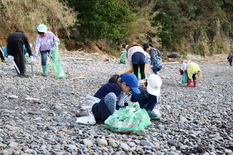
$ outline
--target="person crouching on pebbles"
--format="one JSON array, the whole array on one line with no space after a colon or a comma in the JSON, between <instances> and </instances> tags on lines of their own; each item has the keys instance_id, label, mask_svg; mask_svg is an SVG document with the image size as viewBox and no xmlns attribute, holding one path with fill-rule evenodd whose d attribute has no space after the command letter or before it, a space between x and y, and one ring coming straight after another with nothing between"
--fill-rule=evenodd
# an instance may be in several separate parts
<instances>
[{"instance_id":1,"label":"person crouching on pebbles","mask_svg":"<svg viewBox=\"0 0 233 155\"><path fill-rule=\"evenodd\" d=\"M133 93L131 100L133 102L137 102L139 103L141 108L146 110L148 113L151 119L158 119L161 115L159 109L160 111L160 93L162 82L161 77L155 74L151 74L148 78L149 79L139 80L138 83L138 87L142 93L138 94Z\"/></svg>"},{"instance_id":2,"label":"person crouching on pebbles","mask_svg":"<svg viewBox=\"0 0 233 155\"><path fill-rule=\"evenodd\" d=\"M100 102L97 101L94 103L91 109L96 121L105 121L110 115L114 113L114 111L119 109L121 107L119 103L120 100L119 97L122 92L125 93L132 91L136 94L140 94L140 90L138 88L138 80L136 76L132 73L124 73L126 74L118 75L113 75L106 84L101 87L95 94L94 97L100 100L98 101ZM127 104L124 105L127 106Z\"/></svg>"},{"instance_id":3,"label":"person crouching on pebbles","mask_svg":"<svg viewBox=\"0 0 233 155\"><path fill-rule=\"evenodd\" d=\"M199 80L200 79L202 78L202 72L198 64L197 64L193 62L189 62L185 63L185 61L182 65L182 68L181 66L180 71L181 75L186 72L187 72L188 77L187 86L188 87L190 87L193 80L193 87L197 87L197 81L196 74Z\"/></svg>"}]
</instances>

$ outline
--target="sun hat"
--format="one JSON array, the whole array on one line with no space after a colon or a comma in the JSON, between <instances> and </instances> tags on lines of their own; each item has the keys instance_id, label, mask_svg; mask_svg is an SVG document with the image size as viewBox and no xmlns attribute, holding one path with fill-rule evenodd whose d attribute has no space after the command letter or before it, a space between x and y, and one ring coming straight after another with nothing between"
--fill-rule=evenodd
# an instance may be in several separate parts
<instances>
[{"instance_id":1,"label":"sun hat","mask_svg":"<svg viewBox=\"0 0 233 155\"><path fill-rule=\"evenodd\" d=\"M144 51L146 51L146 50L150 45L148 43L144 43L143 46Z\"/></svg>"},{"instance_id":2,"label":"sun hat","mask_svg":"<svg viewBox=\"0 0 233 155\"><path fill-rule=\"evenodd\" d=\"M148 77L147 82L147 90L149 94L156 96L160 95L160 89L162 84L162 80L161 79L158 75L154 74L152 74Z\"/></svg>"},{"instance_id":3,"label":"sun hat","mask_svg":"<svg viewBox=\"0 0 233 155\"><path fill-rule=\"evenodd\" d=\"M43 33L47 32L48 29L46 25L42 24L40 24L40 26L39 24L37 28L38 32L45 32Z\"/></svg>"},{"instance_id":4,"label":"sun hat","mask_svg":"<svg viewBox=\"0 0 233 155\"><path fill-rule=\"evenodd\" d=\"M138 80L136 76L134 75L136 74L130 73L124 73L123 75L122 73L121 80L121 81L125 83L129 86L130 86L130 87L134 93L139 94L140 94L140 90L138 88Z\"/></svg>"}]
</instances>

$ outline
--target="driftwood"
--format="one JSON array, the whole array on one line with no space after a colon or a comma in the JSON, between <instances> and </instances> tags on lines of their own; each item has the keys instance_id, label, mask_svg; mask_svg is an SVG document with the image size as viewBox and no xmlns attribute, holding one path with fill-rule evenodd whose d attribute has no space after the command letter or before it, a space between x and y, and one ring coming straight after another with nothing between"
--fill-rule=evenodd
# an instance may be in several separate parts
<instances>
[{"instance_id":1,"label":"driftwood","mask_svg":"<svg viewBox=\"0 0 233 155\"><path fill-rule=\"evenodd\" d=\"M81 77L77 77L70 79L73 80L80 79L84 79L86 77L83 76L79 76Z\"/></svg>"},{"instance_id":2,"label":"driftwood","mask_svg":"<svg viewBox=\"0 0 233 155\"><path fill-rule=\"evenodd\" d=\"M92 59L81 58L67 57L63 57L61 58L68 59L73 59L79 61L95 61Z\"/></svg>"},{"instance_id":3,"label":"driftwood","mask_svg":"<svg viewBox=\"0 0 233 155\"><path fill-rule=\"evenodd\" d=\"M162 62L162 64L177 64L181 63L177 61L175 62Z\"/></svg>"}]
</instances>

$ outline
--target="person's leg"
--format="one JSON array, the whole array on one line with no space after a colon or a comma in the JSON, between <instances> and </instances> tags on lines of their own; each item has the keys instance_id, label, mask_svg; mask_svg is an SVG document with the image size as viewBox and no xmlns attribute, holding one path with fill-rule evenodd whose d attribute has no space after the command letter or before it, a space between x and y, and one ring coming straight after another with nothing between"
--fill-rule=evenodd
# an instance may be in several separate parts
<instances>
[{"instance_id":1,"label":"person's leg","mask_svg":"<svg viewBox=\"0 0 233 155\"><path fill-rule=\"evenodd\" d=\"M17 65L19 69L20 73L20 74L24 75L26 71L25 60L25 58L23 48L23 42L19 42L19 41L15 43L15 48L17 49L17 53L16 54L18 58L18 64Z\"/></svg>"},{"instance_id":2,"label":"person's leg","mask_svg":"<svg viewBox=\"0 0 233 155\"><path fill-rule=\"evenodd\" d=\"M193 87L197 87L197 86L196 73L194 73L192 77L193 81Z\"/></svg>"},{"instance_id":3,"label":"person's leg","mask_svg":"<svg viewBox=\"0 0 233 155\"><path fill-rule=\"evenodd\" d=\"M155 106L158 104L159 104L158 97L159 96L154 96L149 94L148 103L146 109L151 119L158 119L161 115L158 107Z\"/></svg>"},{"instance_id":4,"label":"person's leg","mask_svg":"<svg viewBox=\"0 0 233 155\"><path fill-rule=\"evenodd\" d=\"M190 87L192 82L191 78L190 80L189 78L187 82L187 87Z\"/></svg>"},{"instance_id":5,"label":"person's leg","mask_svg":"<svg viewBox=\"0 0 233 155\"><path fill-rule=\"evenodd\" d=\"M152 111L154 108L157 102L157 97L153 95L149 94L148 97L148 103L145 109L148 111Z\"/></svg>"},{"instance_id":6,"label":"person's leg","mask_svg":"<svg viewBox=\"0 0 233 155\"><path fill-rule=\"evenodd\" d=\"M1 61L4 62L5 60L4 56L3 51L4 50L0 49L0 53ZM1 48L1 47L0 46L0 48Z\"/></svg>"},{"instance_id":7,"label":"person's leg","mask_svg":"<svg viewBox=\"0 0 233 155\"><path fill-rule=\"evenodd\" d=\"M133 64L133 69L134 73L138 79L138 64Z\"/></svg>"},{"instance_id":8,"label":"person's leg","mask_svg":"<svg viewBox=\"0 0 233 155\"><path fill-rule=\"evenodd\" d=\"M45 76L47 76L47 51L41 51L41 63L44 77Z\"/></svg>"},{"instance_id":9,"label":"person's leg","mask_svg":"<svg viewBox=\"0 0 233 155\"><path fill-rule=\"evenodd\" d=\"M141 52L137 52L132 55L132 60L130 61L132 61L134 73L138 79L138 70L140 57L139 53Z\"/></svg>"},{"instance_id":10,"label":"person's leg","mask_svg":"<svg viewBox=\"0 0 233 155\"><path fill-rule=\"evenodd\" d=\"M145 79L145 63L139 65L140 67L141 79Z\"/></svg>"},{"instance_id":11,"label":"person's leg","mask_svg":"<svg viewBox=\"0 0 233 155\"><path fill-rule=\"evenodd\" d=\"M111 113L112 115L116 109L116 103L117 99L116 95L112 92L110 93L109 93L104 97L104 101L108 108Z\"/></svg>"},{"instance_id":12,"label":"person's leg","mask_svg":"<svg viewBox=\"0 0 233 155\"><path fill-rule=\"evenodd\" d=\"M26 71L25 62L25 58L23 52L23 42L19 41L14 41L9 43L8 44L8 50L7 48L9 55L15 56L14 57L14 61L19 70L20 73L18 73L18 70L17 73L20 74L24 75L24 74Z\"/></svg>"}]
</instances>

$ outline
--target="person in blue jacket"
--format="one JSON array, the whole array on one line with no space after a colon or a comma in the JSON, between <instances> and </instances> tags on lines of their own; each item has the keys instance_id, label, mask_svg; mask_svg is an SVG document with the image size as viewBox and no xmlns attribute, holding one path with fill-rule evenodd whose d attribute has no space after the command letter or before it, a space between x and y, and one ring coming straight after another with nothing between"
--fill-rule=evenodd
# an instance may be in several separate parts
<instances>
[{"instance_id":1,"label":"person in blue jacket","mask_svg":"<svg viewBox=\"0 0 233 155\"><path fill-rule=\"evenodd\" d=\"M100 101L92 106L92 112L94 115L96 121L105 121L113 112L121 107L119 102L120 100L122 101L119 97L122 93L122 92L126 93L131 91L132 90L135 94L139 94L140 92L138 88L138 81L136 76L132 73L124 73L126 74L118 75L113 75L106 84L101 87L95 94L94 97L98 98ZM126 106L127 106L127 104L123 104Z\"/></svg>"},{"instance_id":2,"label":"person in blue jacket","mask_svg":"<svg viewBox=\"0 0 233 155\"><path fill-rule=\"evenodd\" d=\"M233 56L233 51L231 51L228 56L227 59L229 63L230 66L232 66Z\"/></svg>"}]
</instances>

